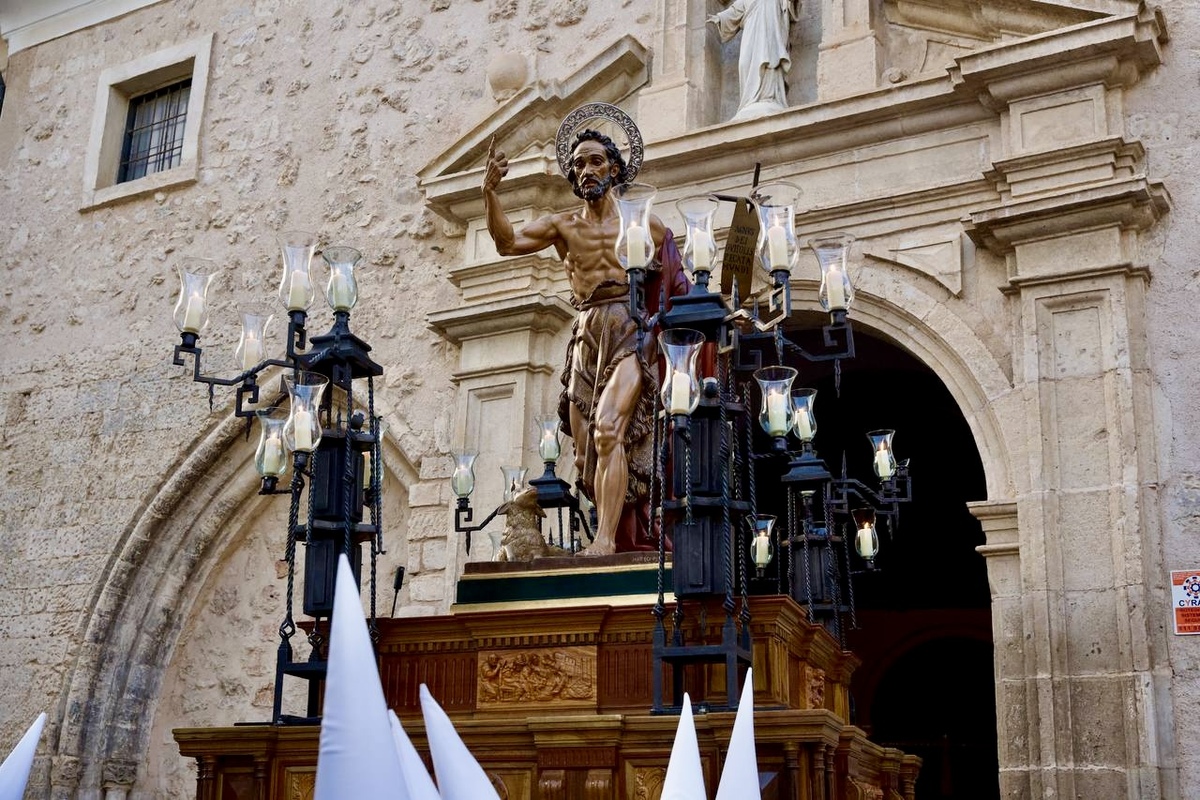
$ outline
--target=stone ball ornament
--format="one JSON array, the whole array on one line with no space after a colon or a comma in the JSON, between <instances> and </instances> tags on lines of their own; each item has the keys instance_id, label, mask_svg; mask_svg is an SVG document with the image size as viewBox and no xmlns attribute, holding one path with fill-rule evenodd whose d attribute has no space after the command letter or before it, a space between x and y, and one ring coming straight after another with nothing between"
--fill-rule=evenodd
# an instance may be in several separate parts
<instances>
[{"instance_id":1,"label":"stone ball ornament","mask_svg":"<svg viewBox=\"0 0 1200 800\"><path fill-rule=\"evenodd\" d=\"M487 66L486 73L489 86L495 100L502 101L512 97L527 84L529 76L529 68L526 58L519 53L511 52L505 52L497 55Z\"/></svg>"},{"instance_id":2,"label":"stone ball ornament","mask_svg":"<svg viewBox=\"0 0 1200 800\"><path fill-rule=\"evenodd\" d=\"M611 138L625 158L627 167L627 182L632 184L640 171L644 157L644 145L641 133L636 124L628 114L617 106L609 103L596 102L583 105L570 112L561 123L556 136L556 155L561 172L565 175L570 171L572 154L576 135L583 130L595 130Z\"/></svg>"}]
</instances>

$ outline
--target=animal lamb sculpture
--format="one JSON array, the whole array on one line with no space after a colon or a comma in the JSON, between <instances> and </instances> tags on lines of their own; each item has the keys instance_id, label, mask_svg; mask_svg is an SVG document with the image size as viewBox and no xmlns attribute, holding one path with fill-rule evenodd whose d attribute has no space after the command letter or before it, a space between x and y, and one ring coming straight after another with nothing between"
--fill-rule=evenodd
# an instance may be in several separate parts
<instances>
[{"instance_id":1,"label":"animal lamb sculpture","mask_svg":"<svg viewBox=\"0 0 1200 800\"><path fill-rule=\"evenodd\" d=\"M506 525L501 540L501 545L494 557L494 561L528 561L541 557L568 554L564 549L547 543L541 532L538 520L547 516L538 504L536 487L529 487L518 493L512 500L505 503L498 509L498 513L506 516Z\"/></svg>"}]
</instances>

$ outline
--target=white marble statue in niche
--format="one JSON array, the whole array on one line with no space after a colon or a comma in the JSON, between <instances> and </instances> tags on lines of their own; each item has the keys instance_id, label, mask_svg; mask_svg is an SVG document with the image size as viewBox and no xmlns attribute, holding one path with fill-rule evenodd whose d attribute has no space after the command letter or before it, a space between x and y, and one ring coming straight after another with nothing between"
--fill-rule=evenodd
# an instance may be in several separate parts
<instances>
[{"instance_id":1,"label":"white marble statue in niche","mask_svg":"<svg viewBox=\"0 0 1200 800\"><path fill-rule=\"evenodd\" d=\"M734 0L726 9L708 18L708 22L716 25L723 42L729 42L740 30L742 34L739 57L740 101L733 121L749 119L780 111L787 107L785 76L792 65L788 48L791 22L798 16L797 0Z\"/></svg>"}]
</instances>

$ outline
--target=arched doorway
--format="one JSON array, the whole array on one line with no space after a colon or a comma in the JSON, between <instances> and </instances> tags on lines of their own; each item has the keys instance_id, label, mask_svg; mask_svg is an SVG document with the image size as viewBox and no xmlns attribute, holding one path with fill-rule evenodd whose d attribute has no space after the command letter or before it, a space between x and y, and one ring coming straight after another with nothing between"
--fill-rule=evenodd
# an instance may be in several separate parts
<instances>
[{"instance_id":1,"label":"arched doorway","mask_svg":"<svg viewBox=\"0 0 1200 800\"><path fill-rule=\"evenodd\" d=\"M875 570L853 575L854 615L845 622L845 645L863 661L852 681L853 720L879 744L898 747L925 760L917 786L917 799L965 798L987 800L999 797L995 697L990 600L985 563L974 547L985 542L979 523L966 509L969 501L986 499L985 477L979 453L965 418L945 385L933 371L900 346L856 328L856 357L838 365L788 362L801 371L795 385L817 388L815 447L832 471L840 473L844 457L848 474L874 486L867 430L893 427L897 456L911 460L914 502L902 508L899 529L883 532ZM819 319L796 316L799 329L788 334L819 352Z\"/></svg>"}]
</instances>

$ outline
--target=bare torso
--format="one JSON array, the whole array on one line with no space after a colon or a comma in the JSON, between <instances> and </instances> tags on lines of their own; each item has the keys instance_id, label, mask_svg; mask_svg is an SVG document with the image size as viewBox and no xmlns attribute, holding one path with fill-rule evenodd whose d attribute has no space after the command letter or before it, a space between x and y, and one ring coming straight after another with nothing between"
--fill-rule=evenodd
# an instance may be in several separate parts
<instances>
[{"instance_id":1,"label":"bare torso","mask_svg":"<svg viewBox=\"0 0 1200 800\"><path fill-rule=\"evenodd\" d=\"M626 274L617 257L615 248L619 232L619 219L614 202L607 195L603 200L580 209L553 215L552 222L559 239L555 244L564 266L572 292L577 301L584 302L603 282L626 282ZM657 217L651 216L651 234L656 249L661 244L665 231L664 226Z\"/></svg>"}]
</instances>

